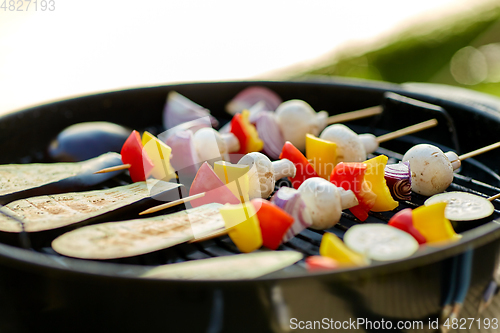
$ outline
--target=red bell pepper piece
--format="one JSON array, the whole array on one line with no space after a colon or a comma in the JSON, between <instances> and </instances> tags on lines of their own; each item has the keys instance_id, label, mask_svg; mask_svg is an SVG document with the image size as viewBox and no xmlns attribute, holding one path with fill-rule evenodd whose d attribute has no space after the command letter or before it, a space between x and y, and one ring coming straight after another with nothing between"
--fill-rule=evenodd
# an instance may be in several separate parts
<instances>
[{"instance_id":1,"label":"red bell pepper piece","mask_svg":"<svg viewBox=\"0 0 500 333\"><path fill-rule=\"evenodd\" d=\"M231 121L231 127L230 132L234 134L238 140L240 145L240 149L235 153L243 155L247 153L248 136L245 131L245 126L244 126L241 114L237 113L239 114L234 115Z\"/></svg>"},{"instance_id":2,"label":"red bell pepper piece","mask_svg":"<svg viewBox=\"0 0 500 333\"><path fill-rule=\"evenodd\" d=\"M423 244L426 243L426 238L417 230L413 224L412 213L412 208L406 208L397 213L393 216L391 218L388 223L391 226L395 227L408 233L416 239L419 244Z\"/></svg>"},{"instance_id":3,"label":"red bell pepper piece","mask_svg":"<svg viewBox=\"0 0 500 333\"><path fill-rule=\"evenodd\" d=\"M140 135L135 129L129 136L123 145L121 151L121 157L123 164L130 164L129 172L133 182L144 181L148 178L151 173L153 169L154 165L150 158L149 158L144 150L143 154L143 147Z\"/></svg>"},{"instance_id":4,"label":"red bell pepper piece","mask_svg":"<svg viewBox=\"0 0 500 333\"><path fill-rule=\"evenodd\" d=\"M326 271L336 269L340 267L339 263L335 260L329 257L318 255L314 255L316 256L310 256L305 259L306 267L309 272L313 272Z\"/></svg>"},{"instance_id":5,"label":"red bell pepper piece","mask_svg":"<svg viewBox=\"0 0 500 333\"><path fill-rule=\"evenodd\" d=\"M251 201L256 211L257 217L259 221L262 235L263 245L272 250L277 249L281 242L285 234L294 222L294 218L289 214L274 204L266 200L259 198L251 200Z\"/></svg>"},{"instance_id":6,"label":"red bell pepper piece","mask_svg":"<svg viewBox=\"0 0 500 333\"><path fill-rule=\"evenodd\" d=\"M298 189L299 187L306 179L314 177L318 177L318 175L314 169L314 167L309 163L307 159L291 142L287 141L283 147L279 159L287 159L291 161L295 165L296 169L296 174L294 178L289 178L294 188Z\"/></svg>"},{"instance_id":7,"label":"red bell pepper piece","mask_svg":"<svg viewBox=\"0 0 500 333\"><path fill-rule=\"evenodd\" d=\"M342 187L346 190L352 190L358 200L359 204L349 209L359 220L363 221L367 219L368 213L375 204L376 196L370 189L364 180L364 177L367 167L364 163L345 163L341 162L335 166L330 177L331 182L338 187Z\"/></svg>"}]
</instances>

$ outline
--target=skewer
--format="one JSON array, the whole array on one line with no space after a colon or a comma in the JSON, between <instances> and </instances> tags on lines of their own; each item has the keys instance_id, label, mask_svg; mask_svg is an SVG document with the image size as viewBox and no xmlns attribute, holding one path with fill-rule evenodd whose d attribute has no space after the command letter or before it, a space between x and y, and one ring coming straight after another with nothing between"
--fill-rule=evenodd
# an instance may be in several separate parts
<instances>
[{"instance_id":1,"label":"skewer","mask_svg":"<svg viewBox=\"0 0 500 333\"><path fill-rule=\"evenodd\" d=\"M392 132L376 137L376 141L379 143L385 142L399 137L407 135L426 129L436 126L439 122L435 119L431 119L431 120L426 121L410 126L404 128L396 131Z\"/></svg>"},{"instance_id":2,"label":"skewer","mask_svg":"<svg viewBox=\"0 0 500 333\"><path fill-rule=\"evenodd\" d=\"M190 240L188 243L196 243L201 242L215 238L228 234L229 230L230 229L224 229L213 233L211 233L202 237Z\"/></svg>"},{"instance_id":3,"label":"skewer","mask_svg":"<svg viewBox=\"0 0 500 333\"><path fill-rule=\"evenodd\" d=\"M359 119L380 114L383 110L382 106L375 106L367 108L356 111L349 112L336 115L328 117L327 120L327 124L330 125L336 123Z\"/></svg>"},{"instance_id":4,"label":"skewer","mask_svg":"<svg viewBox=\"0 0 500 333\"><path fill-rule=\"evenodd\" d=\"M139 215L142 215L154 213L158 211L166 209L180 204L188 202L195 199L203 197L205 194L205 192L201 193L184 198L183 198L170 202L150 208L139 213Z\"/></svg>"},{"instance_id":5,"label":"skewer","mask_svg":"<svg viewBox=\"0 0 500 333\"><path fill-rule=\"evenodd\" d=\"M496 199L500 198L500 193L496 194L496 195L486 198L487 200L492 201Z\"/></svg>"},{"instance_id":6,"label":"skewer","mask_svg":"<svg viewBox=\"0 0 500 333\"><path fill-rule=\"evenodd\" d=\"M465 154L459 156L459 160L461 160L461 161L466 159L483 153L497 148L500 147L500 142L498 142L484 147Z\"/></svg>"},{"instance_id":7,"label":"skewer","mask_svg":"<svg viewBox=\"0 0 500 333\"><path fill-rule=\"evenodd\" d=\"M94 174L106 173L110 172L123 170L128 169L131 167L131 164L122 164L124 165L119 165L107 168L102 169L98 171L94 172Z\"/></svg>"}]
</instances>

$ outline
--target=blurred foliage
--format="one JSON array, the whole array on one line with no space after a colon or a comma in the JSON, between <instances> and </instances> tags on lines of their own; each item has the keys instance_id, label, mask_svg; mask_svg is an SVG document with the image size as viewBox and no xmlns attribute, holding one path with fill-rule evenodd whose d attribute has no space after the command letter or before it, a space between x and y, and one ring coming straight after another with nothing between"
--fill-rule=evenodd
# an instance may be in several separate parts
<instances>
[{"instance_id":1,"label":"blurred foliage","mask_svg":"<svg viewBox=\"0 0 500 333\"><path fill-rule=\"evenodd\" d=\"M474 11L470 10L465 14L433 22L432 26L419 24L393 36L381 46L361 49L344 50L341 54L337 53L328 61L322 65L303 74L310 75L328 75L352 77L374 80L380 80L397 83L410 82L427 82L451 84L500 95L500 82L481 83L474 85L464 85L455 81L450 71L450 62L454 54L464 47L471 45L476 47L486 43L500 43L500 3Z\"/></svg>"}]
</instances>

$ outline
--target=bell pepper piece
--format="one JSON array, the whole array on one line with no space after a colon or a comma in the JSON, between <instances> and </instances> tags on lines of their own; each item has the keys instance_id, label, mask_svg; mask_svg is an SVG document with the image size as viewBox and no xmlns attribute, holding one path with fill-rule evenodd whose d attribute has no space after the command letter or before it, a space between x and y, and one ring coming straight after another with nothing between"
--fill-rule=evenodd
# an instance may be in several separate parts
<instances>
[{"instance_id":1,"label":"bell pepper piece","mask_svg":"<svg viewBox=\"0 0 500 333\"><path fill-rule=\"evenodd\" d=\"M272 250L275 250L280 245L285 234L294 222L294 218L289 214L274 204L266 200L259 198L251 200L251 201L257 213L257 217L259 221L262 234L263 245Z\"/></svg>"},{"instance_id":2,"label":"bell pepper piece","mask_svg":"<svg viewBox=\"0 0 500 333\"><path fill-rule=\"evenodd\" d=\"M201 193L206 193L203 197L190 201L192 207L197 207L205 204L214 203L227 204L225 203L234 204L238 204L240 201L221 180L216 174L210 165L205 161L198 171L191 185L190 189L189 196L195 195Z\"/></svg>"},{"instance_id":3,"label":"bell pepper piece","mask_svg":"<svg viewBox=\"0 0 500 333\"><path fill-rule=\"evenodd\" d=\"M140 135L135 129L127 139L123 145L121 151L121 156L123 164L130 164L129 172L133 182L145 181L151 173L154 166L152 161L148 156L146 152L143 152L143 148Z\"/></svg>"},{"instance_id":4,"label":"bell pepper piece","mask_svg":"<svg viewBox=\"0 0 500 333\"><path fill-rule=\"evenodd\" d=\"M413 224L418 231L424 236L428 243L435 242L458 241L462 236L456 233L455 232L449 220L445 218L445 210L447 203L445 202L439 202L434 204L426 206L421 206L413 210L412 213Z\"/></svg>"},{"instance_id":5,"label":"bell pepper piece","mask_svg":"<svg viewBox=\"0 0 500 333\"><path fill-rule=\"evenodd\" d=\"M244 110L242 113L234 115L231 122L231 127L230 132L234 134L238 140L240 144L240 149L234 153L243 155L251 152L258 152L262 150L264 145L263 141L259 138L258 133L254 125L250 124L249 117L250 114L248 110Z\"/></svg>"},{"instance_id":6,"label":"bell pepper piece","mask_svg":"<svg viewBox=\"0 0 500 333\"><path fill-rule=\"evenodd\" d=\"M242 203L249 202L249 181L248 172L250 168L248 165L231 164L231 163L223 161L218 161L214 163L214 171L216 174L229 189Z\"/></svg>"},{"instance_id":7,"label":"bell pepper piece","mask_svg":"<svg viewBox=\"0 0 500 333\"><path fill-rule=\"evenodd\" d=\"M340 267L339 263L335 260L329 257L318 255L314 255L316 256L310 256L305 259L306 267L309 272L313 272L326 271L336 269Z\"/></svg>"},{"instance_id":8,"label":"bell pepper piece","mask_svg":"<svg viewBox=\"0 0 500 333\"><path fill-rule=\"evenodd\" d=\"M171 153L172 149L167 145L158 139L149 132L145 131L142 137L142 144L144 147L144 149L152 161L154 166L152 170L151 174L154 178L159 179L164 181L168 181L175 177L175 169L171 166L170 161Z\"/></svg>"},{"instance_id":9,"label":"bell pepper piece","mask_svg":"<svg viewBox=\"0 0 500 333\"><path fill-rule=\"evenodd\" d=\"M341 266L363 266L369 263L369 260L363 255L353 251L347 247L339 237L332 233L326 232L323 236L321 242L319 251L320 255L334 259Z\"/></svg>"},{"instance_id":10,"label":"bell pepper piece","mask_svg":"<svg viewBox=\"0 0 500 333\"><path fill-rule=\"evenodd\" d=\"M336 163L337 153L337 144L333 142L321 139L311 134L306 134L306 156L308 160L312 160L313 167L319 176L323 178L328 180L331 174Z\"/></svg>"},{"instance_id":11,"label":"bell pepper piece","mask_svg":"<svg viewBox=\"0 0 500 333\"><path fill-rule=\"evenodd\" d=\"M250 202L242 204L234 205L225 205L219 209L224 220L229 236L231 239L241 252L246 253L259 249L263 244L261 231L258 219L254 207Z\"/></svg>"},{"instance_id":12,"label":"bell pepper piece","mask_svg":"<svg viewBox=\"0 0 500 333\"><path fill-rule=\"evenodd\" d=\"M394 200L387 185L385 177L385 167L389 158L383 154L378 156L363 162L367 167L364 178L365 181L372 191L377 196L371 211L378 212L390 211L396 208L400 204Z\"/></svg>"},{"instance_id":13,"label":"bell pepper piece","mask_svg":"<svg viewBox=\"0 0 500 333\"><path fill-rule=\"evenodd\" d=\"M309 163L307 159L291 142L287 141L283 147L279 159L288 159L295 165L296 169L296 173L295 177L289 179L295 189L298 189L300 186L306 179L314 177L319 177L313 166Z\"/></svg>"},{"instance_id":14,"label":"bell pepper piece","mask_svg":"<svg viewBox=\"0 0 500 333\"><path fill-rule=\"evenodd\" d=\"M425 237L417 230L413 224L412 212L412 208L406 208L397 213L389 219L388 225L395 227L408 233L414 237L420 245L426 243Z\"/></svg>"},{"instance_id":15,"label":"bell pepper piece","mask_svg":"<svg viewBox=\"0 0 500 333\"><path fill-rule=\"evenodd\" d=\"M347 163L341 162L335 166L330 177L331 182L338 187L342 187L346 190L351 190L355 194L359 204L356 206L349 208L352 213L361 221L365 221L368 217L368 213L374 205L377 196L371 191L364 179L367 167L364 163L351 162Z\"/></svg>"}]
</instances>

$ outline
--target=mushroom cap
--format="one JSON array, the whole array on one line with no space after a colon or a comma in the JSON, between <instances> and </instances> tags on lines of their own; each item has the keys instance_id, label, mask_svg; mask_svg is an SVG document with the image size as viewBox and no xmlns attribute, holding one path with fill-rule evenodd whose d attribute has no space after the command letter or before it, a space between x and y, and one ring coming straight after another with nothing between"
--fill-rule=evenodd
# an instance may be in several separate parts
<instances>
[{"instance_id":1,"label":"mushroom cap","mask_svg":"<svg viewBox=\"0 0 500 333\"><path fill-rule=\"evenodd\" d=\"M276 110L276 117L285 141L289 141L299 150L304 151L306 134L310 133L317 136L326 125L327 113L326 111L321 111L317 113L315 111L309 104L301 100L290 100L280 104Z\"/></svg>"},{"instance_id":2,"label":"mushroom cap","mask_svg":"<svg viewBox=\"0 0 500 333\"><path fill-rule=\"evenodd\" d=\"M250 199L257 198L268 198L274 190L275 183L274 170L274 166L268 157L261 153L257 152L253 152L245 155L238 162L238 164L248 165L250 169L248 173L249 179L249 195Z\"/></svg>"},{"instance_id":3,"label":"mushroom cap","mask_svg":"<svg viewBox=\"0 0 500 333\"><path fill-rule=\"evenodd\" d=\"M343 124L333 124L324 129L319 138L337 143L337 158L336 163L345 162L361 162L365 161L367 156L364 145L356 133Z\"/></svg>"},{"instance_id":4,"label":"mushroom cap","mask_svg":"<svg viewBox=\"0 0 500 333\"><path fill-rule=\"evenodd\" d=\"M221 155L226 152L226 145L220 134L212 128L202 128L194 133L193 138L194 145L200 161L209 161L213 159L221 159Z\"/></svg>"},{"instance_id":5,"label":"mushroom cap","mask_svg":"<svg viewBox=\"0 0 500 333\"><path fill-rule=\"evenodd\" d=\"M308 179L301 184L298 190L301 194L301 196L309 210L312 220L311 228L318 229L326 229L335 225L340 219L342 210L341 203L341 197L337 187L325 179L318 177L314 177Z\"/></svg>"},{"instance_id":6,"label":"mushroom cap","mask_svg":"<svg viewBox=\"0 0 500 333\"><path fill-rule=\"evenodd\" d=\"M428 144L418 144L407 151L403 157L403 162L407 160L410 164L411 178L411 185L412 191L426 196L430 196L442 192L447 189L452 182L454 177L452 165L445 154L438 147Z\"/></svg>"}]
</instances>

